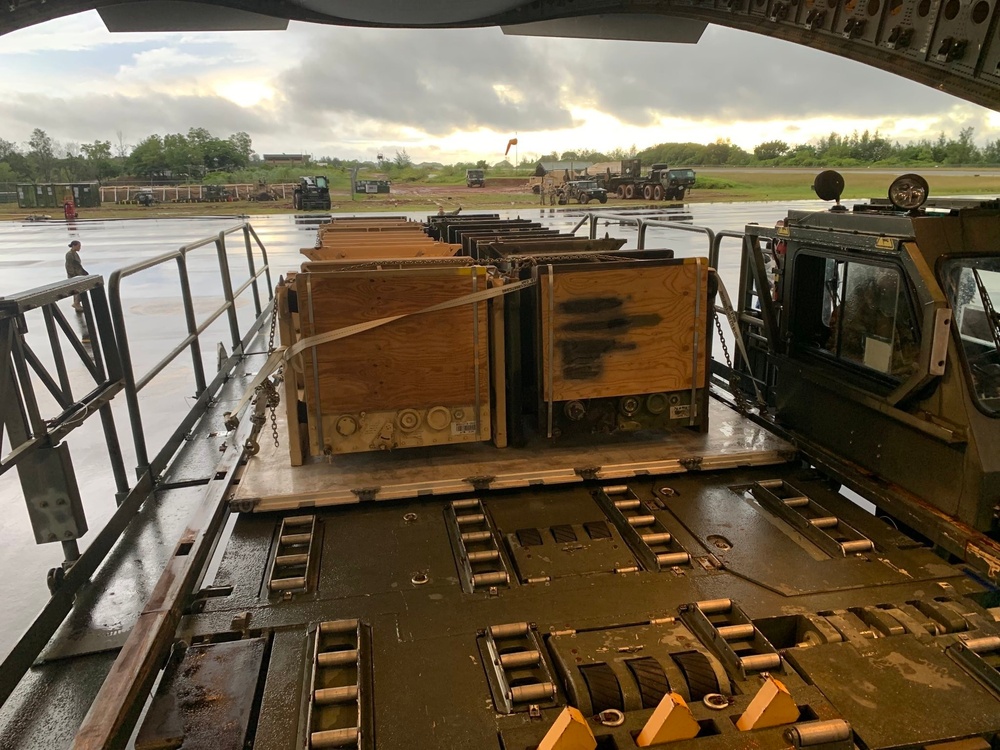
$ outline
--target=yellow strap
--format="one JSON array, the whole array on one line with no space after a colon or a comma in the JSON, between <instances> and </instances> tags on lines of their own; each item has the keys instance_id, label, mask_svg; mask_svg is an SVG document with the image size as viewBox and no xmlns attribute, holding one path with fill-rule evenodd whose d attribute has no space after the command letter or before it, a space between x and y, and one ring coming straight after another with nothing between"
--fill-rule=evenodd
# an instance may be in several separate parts
<instances>
[{"instance_id":1,"label":"yellow strap","mask_svg":"<svg viewBox=\"0 0 1000 750\"><path fill-rule=\"evenodd\" d=\"M290 347L279 347L272 353L244 392L241 398L232 411L227 413L227 420L239 414L253 396L258 386L284 362L289 361L307 349L354 335L409 317L477 303L525 289L535 283L534 278L496 287L472 293L412 312L377 319L337 329L300 340Z\"/></svg>"}]
</instances>

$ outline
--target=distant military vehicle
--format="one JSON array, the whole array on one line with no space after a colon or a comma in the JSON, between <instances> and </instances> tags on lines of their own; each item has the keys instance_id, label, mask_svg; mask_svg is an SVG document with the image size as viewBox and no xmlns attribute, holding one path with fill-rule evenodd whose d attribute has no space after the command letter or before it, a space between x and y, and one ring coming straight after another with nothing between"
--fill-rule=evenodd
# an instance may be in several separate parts
<instances>
[{"instance_id":1,"label":"distant military vehicle","mask_svg":"<svg viewBox=\"0 0 1000 750\"><path fill-rule=\"evenodd\" d=\"M476 187L485 188L485 170L481 169L470 169L466 171L466 183L467 187Z\"/></svg>"},{"instance_id":2,"label":"distant military vehicle","mask_svg":"<svg viewBox=\"0 0 1000 750\"><path fill-rule=\"evenodd\" d=\"M607 190L598 186L596 180L579 180L567 182L559 188L557 196L560 206L572 200L576 200L581 204L587 204L592 200L596 200L603 204L607 202L608 198Z\"/></svg>"},{"instance_id":3,"label":"distant military vehicle","mask_svg":"<svg viewBox=\"0 0 1000 750\"><path fill-rule=\"evenodd\" d=\"M202 200L208 202L227 202L234 199L232 192L224 186L220 185L206 185L203 189Z\"/></svg>"},{"instance_id":4,"label":"distant military vehicle","mask_svg":"<svg viewBox=\"0 0 1000 750\"><path fill-rule=\"evenodd\" d=\"M296 210L328 210L332 207L329 191L329 183L327 177L323 176L301 177L293 195L293 205Z\"/></svg>"}]
</instances>

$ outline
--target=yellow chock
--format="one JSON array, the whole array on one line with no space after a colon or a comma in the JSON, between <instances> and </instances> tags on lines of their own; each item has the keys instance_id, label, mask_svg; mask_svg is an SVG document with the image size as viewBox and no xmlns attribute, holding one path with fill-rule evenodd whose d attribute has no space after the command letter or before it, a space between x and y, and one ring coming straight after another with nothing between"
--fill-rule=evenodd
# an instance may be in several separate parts
<instances>
[{"instance_id":1,"label":"yellow chock","mask_svg":"<svg viewBox=\"0 0 1000 750\"><path fill-rule=\"evenodd\" d=\"M778 726L796 722L800 716L799 710L794 700L783 683L769 675L737 722L736 727L742 731Z\"/></svg>"},{"instance_id":2,"label":"yellow chock","mask_svg":"<svg viewBox=\"0 0 1000 750\"><path fill-rule=\"evenodd\" d=\"M694 719L688 706L682 697L676 693L667 693L663 697L652 715L636 738L636 744L640 747L644 747L678 740L691 739L697 736L700 730L698 722Z\"/></svg>"},{"instance_id":3,"label":"yellow chock","mask_svg":"<svg viewBox=\"0 0 1000 750\"><path fill-rule=\"evenodd\" d=\"M537 748L537 750L595 750L597 743L594 735L581 712L577 709L572 707L566 707L556 719Z\"/></svg>"}]
</instances>

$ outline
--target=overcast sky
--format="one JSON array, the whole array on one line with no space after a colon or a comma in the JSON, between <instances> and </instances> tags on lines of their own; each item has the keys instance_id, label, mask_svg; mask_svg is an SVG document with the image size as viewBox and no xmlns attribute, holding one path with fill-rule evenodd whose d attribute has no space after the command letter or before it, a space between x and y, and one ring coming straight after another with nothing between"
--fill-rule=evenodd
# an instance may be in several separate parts
<instances>
[{"instance_id":1,"label":"overcast sky","mask_svg":"<svg viewBox=\"0 0 1000 750\"><path fill-rule=\"evenodd\" d=\"M978 142L1000 138L1000 114L884 72L811 49L710 25L698 45L506 37L499 29L439 31L354 29L292 23L287 31L186 34L109 34L95 11L0 36L0 138L23 144L37 126L61 143L116 140L116 130L132 145L151 133L185 132L192 127L204 127L219 137L241 130L250 133L257 153L281 152L368 159L404 148L415 161L501 160L508 139L518 134L520 157L585 148L603 151L668 142L711 142L724 137L747 149L765 140L782 139L792 144L810 142L833 131L876 130L901 142L974 126Z\"/></svg>"}]
</instances>

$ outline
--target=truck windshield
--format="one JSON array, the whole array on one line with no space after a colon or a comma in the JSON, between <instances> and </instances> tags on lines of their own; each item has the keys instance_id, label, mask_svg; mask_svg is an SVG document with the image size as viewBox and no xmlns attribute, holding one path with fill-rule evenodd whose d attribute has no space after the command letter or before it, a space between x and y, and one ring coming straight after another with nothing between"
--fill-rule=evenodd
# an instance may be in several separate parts
<instances>
[{"instance_id":1,"label":"truck windshield","mask_svg":"<svg viewBox=\"0 0 1000 750\"><path fill-rule=\"evenodd\" d=\"M980 409L991 416L1000 416L1000 322L995 305L1000 299L1000 257L949 259L942 264L943 284L953 310L954 327L960 340L964 364L975 398Z\"/></svg>"},{"instance_id":2,"label":"truck windshield","mask_svg":"<svg viewBox=\"0 0 1000 750\"><path fill-rule=\"evenodd\" d=\"M324 177L316 177L316 186L320 189L326 189L328 186L328 180Z\"/></svg>"}]
</instances>

